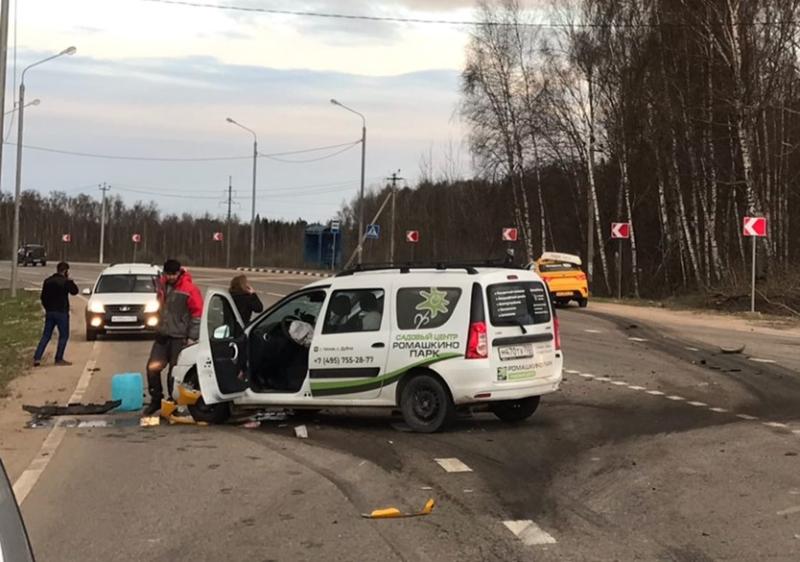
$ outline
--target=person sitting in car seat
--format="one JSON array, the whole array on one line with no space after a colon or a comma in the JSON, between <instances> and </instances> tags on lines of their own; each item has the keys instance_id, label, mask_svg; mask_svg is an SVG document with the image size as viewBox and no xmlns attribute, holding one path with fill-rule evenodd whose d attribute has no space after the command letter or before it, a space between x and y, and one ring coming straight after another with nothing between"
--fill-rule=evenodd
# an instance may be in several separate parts
<instances>
[{"instance_id":1,"label":"person sitting in car seat","mask_svg":"<svg viewBox=\"0 0 800 562\"><path fill-rule=\"evenodd\" d=\"M350 318L350 316L352 305L349 297L343 294L339 294L332 299L330 306L330 315L327 322L327 326L333 329L330 331L342 331L342 329L347 323Z\"/></svg>"},{"instance_id":2,"label":"person sitting in car seat","mask_svg":"<svg viewBox=\"0 0 800 562\"><path fill-rule=\"evenodd\" d=\"M378 331L380 327L382 316L377 298L372 292L366 292L360 297L359 302L361 310L361 330L366 331Z\"/></svg>"}]
</instances>

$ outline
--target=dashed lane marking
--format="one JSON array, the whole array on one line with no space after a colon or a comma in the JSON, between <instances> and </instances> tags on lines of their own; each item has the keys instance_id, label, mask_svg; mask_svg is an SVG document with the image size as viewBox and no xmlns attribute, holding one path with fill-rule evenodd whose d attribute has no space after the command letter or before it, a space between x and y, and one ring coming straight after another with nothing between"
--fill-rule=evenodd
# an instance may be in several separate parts
<instances>
[{"instance_id":1,"label":"dashed lane marking","mask_svg":"<svg viewBox=\"0 0 800 562\"><path fill-rule=\"evenodd\" d=\"M728 413L729 411L730 410L720 407L710 407L709 410L716 413Z\"/></svg>"},{"instance_id":2,"label":"dashed lane marking","mask_svg":"<svg viewBox=\"0 0 800 562\"><path fill-rule=\"evenodd\" d=\"M579 373L579 376L589 379L594 379L595 377L595 375L587 373Z\"/></svg>"},{"instance_id":3,"label":"dashed lane marking","mask_svg":"<svg viewBox=\"0 0 800 562\"><path fill-rule=\"evenodd\" d=\"M665 394L664 392L657 390L647 390L646 393L655 396L664 396Z\"/></svg>"},{"instance_id":4,"label":"dashed lane marking","mask_svg":"<svg viewBox=\"0 0 800 562\"><path fill-rule=\"evenodd\" d=\"M697 407L704 407L708 406L708 404L700 401L688 401L687 404Z\"/></svg>"},{"instance_id":5,"label":"dashed lane marking","mask_svg":"<svg viewBox=\"0 0 800 562\"><path fill-rule=\"evenodd\" d=\"M468 472L472 472L472 469L457 458L438 458L433 460L438 464L447 472L455 473Z\"/></svg>"},{"instance_id":6,"label":"dashed lane marking","mask_svg":"<svg viewBox=\"0 0 800 562\"><path fill-rule=\"evenodd\" d=\"M630 337L628 338L630 341L639 342L647 342L648 340L644 338L634 337Z\"/></svg>"},{"instance_id":7,"label":"dashed lane marking","mask_svg":"<svg viewBox=\"0 0 800 562\"><path fill-rule=\"evenodd\" d=\"M612 380L611 378L603 376L599 377L597 377L596 380L602 382L611 382Z\"/></svg>"},{"instance_id":8,"label":"dashed lane marking","mask_svg":"<svg viewBox=\"0 0 800 562\"><path fill-rule=\"evenodd\" d=\"M666 397L666 398L673 401L683 401L687 400L683 397L678 395L670 395Z\"/></svg>"},{"instance_id":9,"label":"dashed lane marking","mask_svg":"<svg viewBox=\"0 0 800 562\"><path fill-rule=\"evenodd\" d=\"M551 535L539 527L536 523L531 520L511 520L502 522L514 535L526 545L532 546L557 543L556 539Z\"/></svg>"},{"instance_id":10,"label":"dashed lane marking","mask_svg":"<svg viewBox=\"0 0 800 562\"><path fill-rule=\"evenodd\" d=\"M595 334L603 333L603 331L602 330L590 329L585 329L585 332Z\"/></svg>"},{"instance_id":11,"label":"dashed lane marking","mask_svg":"<svg viewBox=\"0 0 800 562\"><path fill-rule=\"evenodd\" d=\"M611 384L618 386L627 386L627 383L623 381L611 381Z\"/></svg>"},{"instance_id":12,"label":"dashed lane marking","mask_svg":"<svg viewBox=\"0 0 800 562\"><path fill-rule=\"evenodd\" d=\"M771 359L767 359L751 357L750 356L749 360L760 363L773 364L778 362L776 361Z\"/></svg>"},{"instance_id":13,"label":"dashed lane marking","mask_svg":"<svg viewBox=\"0 0 800 562\"><path fill-rule=\"evenodd\" d=\"M576 370L566 369L563 371L568 374L579 374L579 371Z\"/></svg>"},{"instance_id":14,"label":"dashed lane marking","mask_svg":"<svg viewBox=\"0 0 800 562\"><path fill-rule=\"evenodd\" d=\"M632 390L645 390L645 387L636 385L629 385L628 388Z\"/></svg>"},{"instance_id":15,"label":"dashed lane marking","mask_svg":"<svg viewBox=\"0 0 800 562\"><path fill-rule=\"evenodd\" d=\"M785 429L789 427L787 424L778 422L762 422L765 426L773 428L780 428Z\"/></svg>"},{"instance_id":16,"label":"dashed lane marking","mask_svg":"<svg viewBox=\"0 0 800 562\"><path fill-rule=\"evenodd\" d=\"M800 506L794 506L777 512L776 514L780 516L788 515L798 513L800 513Z\"/></svg>"},{"instance_id":17,"label":"dashed lane marking","mask_svg":"<svg viewBox=\"0 0 800 562\"><path fill-rule=\"evenodd\" d=\"M686 349L686 350L694 352L698 352L701 351L697 348L688 346L684 348Z\"/></svg>"},{"instance_id":18,"label":"dashed lane marking","mask_svg":"<svg viewBox=\"0 0 800 562\"><path fill-rule=\"evenodd\" d=\"M736 414L736 418L737 417L744 420L750 421L754 421L760 419L756 416L754 416L746 414Z\"/></svg>"}]
</instances>

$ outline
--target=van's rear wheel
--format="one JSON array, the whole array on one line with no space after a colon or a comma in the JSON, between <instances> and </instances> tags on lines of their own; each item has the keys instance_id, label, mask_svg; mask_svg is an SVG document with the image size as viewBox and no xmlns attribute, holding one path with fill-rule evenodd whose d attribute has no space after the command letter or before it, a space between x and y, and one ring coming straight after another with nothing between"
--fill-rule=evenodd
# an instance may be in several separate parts
<instances>
[{"instance_id":1,"label":"van's rear wheel","mask_svg":"<svg viewBox=\"0 0 800 562\"><path fill-rule=\"evenodd\" d=\"M438 431L452 419L455 409L448 391L440 380L431 375L421 374L412 378L404 387L402 391L400 404L402 413L405 421L415 432L432 433Z\"/></svg>"},{"instance_id":2,"label":"van's rear wheel","mask_svg":"<svg viewBox=\"0 0 800 562\"><path fill-rule=\"evenodd\" d=\"M540 396L536 396L517 400L512 400L493 402L490 405L490 411L502 421L510 423L516 423L524 421L534 414L537 409L540 402Z\"/></svg>"}]
</instances>

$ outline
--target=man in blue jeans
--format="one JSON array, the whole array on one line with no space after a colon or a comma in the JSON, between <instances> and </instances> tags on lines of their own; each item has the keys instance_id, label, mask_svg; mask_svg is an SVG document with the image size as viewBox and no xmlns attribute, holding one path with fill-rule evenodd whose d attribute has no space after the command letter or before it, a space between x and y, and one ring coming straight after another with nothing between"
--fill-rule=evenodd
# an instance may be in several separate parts
<instances>
[{"instance_id":1,"label":"man in blue jeans","mask_svg":"<svg viewBox=\"0 0 800 562\"><path fill-rule=\"evenodd\" d=\"M65 262L59 262L56 273L44 281L40 298L46 313L44 331L34 356L34 366L39 366L44 352L52 337L54 329L58 329L59 334L55 360L55 365L72 365L63 358L69 336L70 326L70 313L69 295L77 295L79 291L77 286L69 277L69 264Z\"/></svg>"}]
</instances>

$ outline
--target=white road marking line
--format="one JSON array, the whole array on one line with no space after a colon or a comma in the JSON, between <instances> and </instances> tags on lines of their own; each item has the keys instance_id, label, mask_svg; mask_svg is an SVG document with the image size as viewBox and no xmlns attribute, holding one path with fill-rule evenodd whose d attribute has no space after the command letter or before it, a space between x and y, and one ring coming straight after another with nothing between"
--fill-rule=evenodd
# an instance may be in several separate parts
<instances>
[{"instance_id":1,"label":"white road marking line","mask_svg":"<svg viewBox=\"0 0 800 562\"><path fill-rule=\"evenodd\" d=\"M584 331L588 333L596 334L603 333L603 331L602 330L590 329L585 329Z\"/></svg>"},{"instance_id":2,"label":"white road marking line","mask_svg":"<svg viewBox=\"0 0 800 562\"><path fill-rule=\"evenodd\" d=\"M579 371L576 370L566 369L563 371L568 374L579 374Z\"/></svg>"},{"instance_id":3,"label":"white road marking line","mask_svg":"<svg viewBox=\"0 0 800 562\"><path fill-rule=\"evenodd\" d=\"M795 506L776 512L776 514L780 516L787 515L788 515L800 512L800 506Z\"/></svg>"},{"instance_id":4,"label":"white road marking line","mask_svg":"<svg viewBox=\"0 0 800 562\"><path fill-rule=\"evenodd\" d=\"M716 413L726 413L730 411L726 409L719 407L710 407L709 410Z\"/></svg>"},{"instance_id":5,"label":"white road marking line","mask_svg":"<svg viewBox=\"0 0 800 562\"><path fill-rule=\"evenodd\" d=\"M685 347L686 350L696 352L701 351L697 348L693 347L687 347L689 346Z\"/></svg>"},{"instance_id":6,"label":"white road marking line","mask_svg":"<svg viewBox=\"0 0 800 562\"><path fill-rule=\"evenodd\" d=\"M13 485L13 489L18 505L22 504L37 482L56 452L66 433L66 428L56 425L50 431L37 454ZM95 356L98 349L95 341L89 358L73 393L68 403L80 402L88 386L94 371L96 361Z\"/></svg>"},{"instance_id":7,"label":"white road marking line","mask_svg":"<svg viewBox=\"0 0 800 562\"><path fill-rule=\"evenodd\" d=\"M542 529L534 522L530 520L511 520L509 521L503 521L504 526L510 530L514 535L526 545L532 546L557 543L556 539L551 535Z\"/></svg>"},{"instance_id":8,"label":"white road marking line","mask_svg":"<svg viewBox=\"0 0 800 562\"><path fill-rule=\"evenodd\" d=\"M465 464L457 458L437 458L433 460L438 464L447 472L455 473L458 472L472 472L472 469Z\"/></svg>"},{"instance_id":9,"label":"white road marking line","mask_svg":"<svg viewBox=\"0 0 800 562\"><path fill-rule=\"evenodd\" d=\"M754 362L772 364L777 363L777 361L770 359L766 359L750 357L749 359Z\"/></svg>"},{"instance_id":10,"label":"white road marking line","mask_svg":"<svg viewBox=\"0 0 800 562\"><path fill-rule=\"evenodd\" d=\"M788 428L788 425L784 423L776 422L762 422L764 426L775 428Z\"/></svg>"},{"instance_id":11,"label":"white road marking line","mask_svg":"<svg viewBox=\"0 0 800 562\"><path fill-rule=\"evenodd\" d=\"M796 435L800 436L800 429L796 429L792 430L792 433Z\"/></svg>"},{"instance_id":12,"label":"white road marking line","mask_svg":"<svg viewBox=\"0 0 800 562\"><path fill-rule=\"evenodd\" d=\"M618 386L627 386L627 383L626 383L622 381L611 381L611 384Z\"/></svg>"},{"instance_id":13,"label":"white road marking line","mask_svg":"<svg viewBox=\"0 0 800 562\"><path fill-rule=\"evenodd\" d=\"M589 379L593 379L596 377L592 374L586 373L579 373L579 376Z\"/></svg>"},{"instance_id":14,"label":"white road marking line","mask_svg":"<svg viewBox=\"0 0 800 562\"><path fill-rule=\"evenodd\" d=\"M661 391L655 390L649 390L645 393L655 396L661 396L665 395L665 393Z\"/></svg>"},{"instance_id":15,"label":"white road marking line","mask_svg":"<svg viewBox=\"0 0 800 562\"><path fill-rule=\"evenodd\" d=\"M758 417L745 414L738 414L735 416L743 420L752 421L760 419Z\"/></svg>"},{"instance_id":16,"label":"white road marking line","mask_svg":"<svg viewBox=\"0 0 800 562\"><path fill-rule=\"evenodd\" d=\"M595 380L602 382L611 382L609 381L613 380L608 377L602 376L601 377L597 377Z\"/></svg>"},{"instance_id":17,"label":"white road marking line","mask_svg":"<svg viewBox=\"0 0 800 562\"><path fill-rule=\"evenodd\" d=\"M703 402L697 401L690 401L686 403L688 404L697 407L704 407L708 406L708 404Z\"/></svg>"},{"instance_id":18,"label":"white road marking line","mask_svg":"<svg viewBox=\"0 0 800 562\"><path fill-rule=\"evenodd\" d=\"M666 397L667 399L675 401L685 401L686 399L684 397L676 395L671 395Z\"/></svg>"},{"instance_id":19,"label":"white road marking line","mask_svg":"<svg viewBox=\"0 0 800 562\"><path fill-rule=\"evenodd\" d=\"M636 385L629 385L628 388L632 390L645 390L645 387Z\"/></svg>"},{"instance_id":20,"label":"white road marking line","mask_svg":"<svg viewBox=\"0 0 800 562\"><path fill-rule=\"evenodd\" d=\"M630 337L628 338L630 341L639 342L647 342L648 340L643 338L635 337Z\"/></svg>"}]
</instances>

